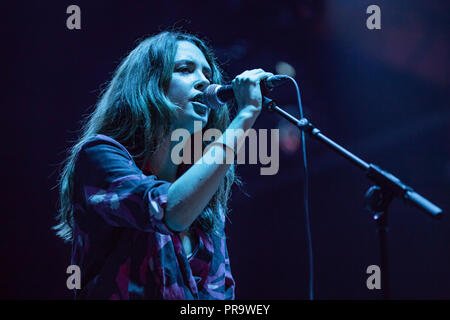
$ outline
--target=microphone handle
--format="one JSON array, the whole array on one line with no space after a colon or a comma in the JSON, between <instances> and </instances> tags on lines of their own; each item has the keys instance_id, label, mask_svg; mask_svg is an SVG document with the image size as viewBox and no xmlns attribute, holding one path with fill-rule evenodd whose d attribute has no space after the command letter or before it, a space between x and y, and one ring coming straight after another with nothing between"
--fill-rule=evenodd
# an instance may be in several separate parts
<instances>
[{"instance_id":1,"label":"microphone handle","mask_svg":"<svg viewBox=\"0 0 450 320\"><path fill-rule=\"evenodd\" d=\"M234 93L232 85L222 85L217 91L217 97L224 103L233 99L234 99Z\"/></svg>"},{"instance_id":2,"label":"microphone handle","mask_svg":"<svg viewBox=\"0 0 450 320\"><path fill-rule=\"evenodd\" d=\"M274 75L260 82L261 92L263 96L267 95L273 87L279 86L287 81L289 79L283 75ZM234 99L234 94L233 90L232 85L224 85L217 89L217 97L224 103L230 100Z\"/></svg>"}]
</instances>

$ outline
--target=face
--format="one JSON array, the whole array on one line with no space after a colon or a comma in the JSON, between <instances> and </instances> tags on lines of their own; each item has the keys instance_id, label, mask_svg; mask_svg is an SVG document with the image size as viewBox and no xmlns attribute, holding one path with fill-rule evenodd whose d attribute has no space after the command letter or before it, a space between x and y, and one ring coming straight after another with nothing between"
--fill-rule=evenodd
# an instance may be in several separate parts
<instances>
[{"instance_id":1,"label":"face","mask_svg":"<svg viewBox=\"0 0 450 320\"><path fill-rule=\"evenodd\" d=\"M179 41L177 51L175 57L175 63L173 72L168 89L167 94L170 101L180 107L174 129L181 128L186 128L192 135L194 132L194 121L200 121L203 129L207 122L210 110L207 106L199 102L195 101L196 97L203 92L210 83L211 75L211 69L202 51L194 44L188 41Z\"/></svg>"}]
</instances>

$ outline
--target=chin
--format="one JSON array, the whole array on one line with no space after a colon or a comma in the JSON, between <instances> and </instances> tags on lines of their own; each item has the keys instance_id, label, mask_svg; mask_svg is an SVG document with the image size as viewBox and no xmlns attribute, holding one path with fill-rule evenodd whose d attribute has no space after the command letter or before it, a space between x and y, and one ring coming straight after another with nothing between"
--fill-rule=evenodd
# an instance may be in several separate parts
<instances>
[{"instance_id":1,"label":"chin","mask_svg":"<svg viewBox=\"0 0 450 320\"><path fill-rule=\"evenodd\" d=\"M179 126L183 128L184 128L189 131L189 132L191 135L197 132L202 131L202 129L206 127L207 121L207 119L203 117L196 115L189 121L189 123L184 126Z\"/></svg>"}]
</instances>

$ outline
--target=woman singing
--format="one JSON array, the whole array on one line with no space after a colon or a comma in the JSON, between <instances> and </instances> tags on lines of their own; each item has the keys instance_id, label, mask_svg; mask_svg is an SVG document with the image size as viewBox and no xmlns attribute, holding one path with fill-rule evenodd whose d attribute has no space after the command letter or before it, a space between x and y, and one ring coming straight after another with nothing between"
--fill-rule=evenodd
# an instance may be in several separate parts
<instances>
[{"instance_id":1,"label":"woman singing","mask_svg":"<svg viewBox=\"0 0 450 320\"><path fill-rule=\"evenodd\" d=\"M232 184L239 182L235 176L235 165L226 161L209 163L208 158L226 157L227 152L237 153L242 144L233 144L226 137L232 130L238 141L243 141L245 131L251 128L261 111L262 99L259 82L272 74L259 69L244 72L232 81L238 113L230 123L227 107L214 111L197 99L209 84L222 82L221 72L211 51L200 39L190 34L166 31L144 40L123 59L100 97L94 111L87 117L78 140L70 150L59 180L60 205L56 229L59 236L72 243L71 264L79 266L81 271L81 288L75 291L76 299L235 299L235 285L231 272L224 228L228 208L227 204ZM171 141L171 133L177 129L186 129L192 136L196 130L195 121L201 122L201 129L216 128L223 134L211 144L194 164L187 166L177 165L171 158L173 146L178 142Z\"/></svg>"}]
</instances>

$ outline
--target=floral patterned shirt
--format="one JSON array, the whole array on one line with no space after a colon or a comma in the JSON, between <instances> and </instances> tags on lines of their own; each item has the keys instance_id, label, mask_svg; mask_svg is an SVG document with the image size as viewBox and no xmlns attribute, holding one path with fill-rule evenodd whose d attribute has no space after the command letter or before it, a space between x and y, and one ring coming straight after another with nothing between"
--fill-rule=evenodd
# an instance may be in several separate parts
<instances>
[{"instance_id":1,"label":"floral patterned shirt","mask_svg":"<svg viewBox=\"0 0 450 320\"><path fill-rule=\"evenodd\" d=\"M199 229L195 229L193 235L198 245L192 257L188 258L184 250L179 233L170 230L163 221L170 182L160 180L154 175L145 175L138 167L125 147L113 139L104 135L97 135L83 144L77 155L74 172L73 235L71 263L80 267L81 275L81 289L75 290L75 299L199 299L205 300L216 299L235 299L235 283L231 273L228 253L224 232L222 237L206 233Z\"/></svg>"}]
</instances>

